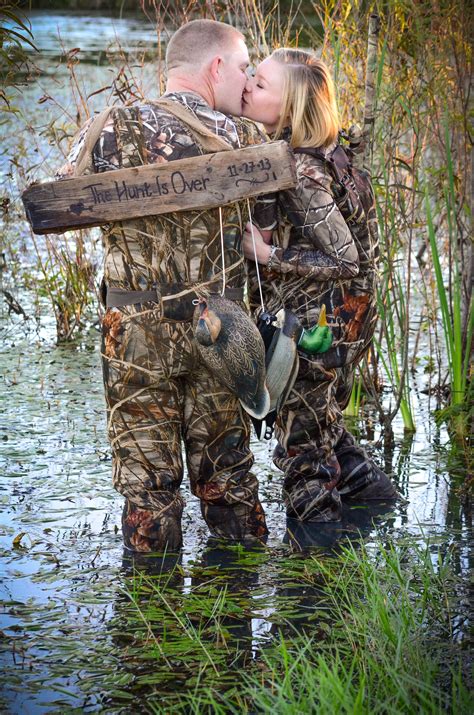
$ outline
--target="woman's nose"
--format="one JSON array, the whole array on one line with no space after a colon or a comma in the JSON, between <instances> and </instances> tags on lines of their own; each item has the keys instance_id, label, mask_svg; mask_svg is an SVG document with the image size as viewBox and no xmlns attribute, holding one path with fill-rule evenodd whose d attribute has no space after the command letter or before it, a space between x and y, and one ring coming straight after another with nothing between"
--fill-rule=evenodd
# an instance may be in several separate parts
<instances>
[{"instance_id":1,"label":"woman's nose","mask_svg":"<svg viewBox=\"0 0 474 715\"><path fill-rule=\"evenodd\" d=\"M253 78L251 76L249 79L248 77L244 88L244 92L246 93L250 93L252 89L252 82Z\"/></svg>"}]
</instances>

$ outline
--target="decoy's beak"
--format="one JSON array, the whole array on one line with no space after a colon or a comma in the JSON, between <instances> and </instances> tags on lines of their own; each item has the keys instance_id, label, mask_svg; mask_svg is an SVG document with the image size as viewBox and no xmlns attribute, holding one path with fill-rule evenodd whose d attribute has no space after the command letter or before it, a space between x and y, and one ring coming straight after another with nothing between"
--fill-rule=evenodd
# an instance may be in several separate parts
<instances>
[{"instance_id":1,"label":"decoy's beak","mask_svg":"<svg viewBox=\"0 0 474 715\"><path fill-rule=\"evenodd\" d=\"M201 318L203 318L207 317L207 307L208 309L207 301L204 299L200 299L199 303L198 305Z\"/></svg>"},{"instance_id":2,"label":"decoy's beak","mask_svg":"<svg viewBox=\"0 0 474 715\"><path fill-rule=\"evenodd\" d=\"M196 337L202 346L209 346L217 342L221 329L221 320L213 310L209 310L207 301L205 299L201 299L199 303L200 318L196 327Z\"/></svg>"},{"instance_id":3,"label":"decoy's beak","mask_svg":"<svg viewBox=\"0 0 474 715\"><path fill-rule=\"evenodd\" d=\"M319 317L318 322L318 326L321 327L327 327L328 325L326 317L326 307L324 303L321 308Z\"/></svg>"}]
</instances>

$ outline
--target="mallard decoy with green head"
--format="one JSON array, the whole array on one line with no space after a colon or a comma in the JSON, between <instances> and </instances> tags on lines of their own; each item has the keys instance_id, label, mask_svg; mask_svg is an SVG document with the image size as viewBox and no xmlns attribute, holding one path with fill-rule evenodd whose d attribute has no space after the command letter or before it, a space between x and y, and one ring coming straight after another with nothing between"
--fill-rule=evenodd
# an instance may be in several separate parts
<instances>
[{"instance_id":1,"label":"mallard decoy with green head","mask_svg":"<svg viewBox=\"0 0 474 715\"><path fill-rule=\"evenodd\" d=\"M256 325L238 304L214 293L199 300L194 317L194 329L199 351L204 362L210 371L236 394L244 408L252 418L257 435L260 439L262 426L265 422L265 439L271 437L276 416L286 400L295 382L299 367L298 348L310 354L325 352L332 343L332 334L327 324L325 306L321 310L318 324L308 330L303 328L295 314L283 308L275 315L263 313Z\"/></svg>"},{"instance_id":2,"label":"mallard decoy with green head","mask_svg":"<svg viewBox=\"0 0 474 715\"><path fill-rule=\"evenodd\" d=\"M310 329L303 328L297 316L289 310L281 309L274 315L263 313L257 324L265 346L265 354L266 384L270 394L270 410L264 418L252 418L253 423L257 437L261 438L262 428L265 424L264 439L272 438L274 425L278 413L287 400L298 374L299 366L298 349L311 355L326 352L332 344L333 336L326 319L326 308L323 303L320 313L318 323Z\"/></svg>"}]
</instances>

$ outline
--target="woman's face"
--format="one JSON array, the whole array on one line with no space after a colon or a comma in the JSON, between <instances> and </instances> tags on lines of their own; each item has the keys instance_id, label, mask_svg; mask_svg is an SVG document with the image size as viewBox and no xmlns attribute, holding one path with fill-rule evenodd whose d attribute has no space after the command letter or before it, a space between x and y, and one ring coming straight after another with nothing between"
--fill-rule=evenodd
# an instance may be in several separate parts
<instances>
[{"instance_id":1,"label":"woman's face","mask_svg":"<svg viewBox=\"0 0 474 715\"><path fill-rule=\"evenodd\" d=\"M270 57L258 65L255 75L247 80L243 96L242 107L242 115L263 124L268 133L272 133L277 127L280 117L283 99L284 77L284 66Z\"/></svg>"}]
</instances>

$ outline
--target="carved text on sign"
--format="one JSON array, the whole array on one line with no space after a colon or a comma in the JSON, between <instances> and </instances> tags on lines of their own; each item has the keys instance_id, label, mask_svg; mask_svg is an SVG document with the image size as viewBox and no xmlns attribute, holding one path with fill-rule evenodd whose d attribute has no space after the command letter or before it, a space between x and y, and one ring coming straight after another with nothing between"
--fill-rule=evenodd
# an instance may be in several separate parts
<instances>
[{"instance_id":1,"label":"carved text on sign","mask_svg":"<svg viewBox=\"0 0 474 715\"><path fill-rule=\"evenodd\" d=\"M122 169L30 186L22 196L28 218L35 233L59 232L73 228L96 226L113 221L178 211L215 207L260 194L292 187L295 182L294 163L286 142L279 141L232 151L220 152L167 163Z\"/></svg>"}]
</instances>

